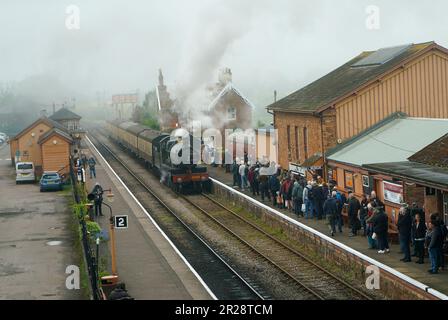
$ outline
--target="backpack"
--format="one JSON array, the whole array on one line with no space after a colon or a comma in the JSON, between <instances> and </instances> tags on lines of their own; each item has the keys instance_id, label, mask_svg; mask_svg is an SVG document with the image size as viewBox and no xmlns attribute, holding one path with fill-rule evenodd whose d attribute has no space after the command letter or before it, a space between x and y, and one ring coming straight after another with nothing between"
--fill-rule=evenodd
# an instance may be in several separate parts
<instances>
[{"instance_id":1,"label":"backpack","mask_svg":"<svg viewBox=\"0 0 448 320\"><path fill-rule=\"evenodd\" d=\"M308 200L312 200L314 199L313 188L308 188Z\"/></svg>"}]
</instances>

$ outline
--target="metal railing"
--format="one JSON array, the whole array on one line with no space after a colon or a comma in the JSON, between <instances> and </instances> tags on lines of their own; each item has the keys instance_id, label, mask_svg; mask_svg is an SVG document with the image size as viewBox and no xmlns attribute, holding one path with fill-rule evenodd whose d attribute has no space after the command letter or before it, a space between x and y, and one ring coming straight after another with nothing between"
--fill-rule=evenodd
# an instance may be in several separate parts
<instances>
[{"instance_id":1,"label":"metal railing","mask_svg":"<svg viewBox=\"0 0 448 320\"><path fill-rule=\"evenodd\" d=\"M81 229L82 242L85 260L86 262L87 268L92 294L94 300L102 300L104 295L102 293L99 287L98 274L98 264L99 262L92 250L87 229L87 225L83 215L81 215L76 218L78 218ZM79 192L77 177L74 170L73 164L73 160L74 159L70 158L70 176L73 189L73 196L75 201L78 205L83 203L82 198Z\"/></svg>"}]
</instances>

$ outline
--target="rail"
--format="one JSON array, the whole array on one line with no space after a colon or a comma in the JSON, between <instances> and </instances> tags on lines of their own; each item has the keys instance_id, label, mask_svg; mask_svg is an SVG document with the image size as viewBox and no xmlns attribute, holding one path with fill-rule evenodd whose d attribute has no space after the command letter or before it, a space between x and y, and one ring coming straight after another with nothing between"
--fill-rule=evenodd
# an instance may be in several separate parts
<instances>
[{"instance_id":1,"label":"rail","mask_svg":"<svg viewBox=\"0 0 448 320\"><path fill-rule=\"evenodd\" d=\"M400 272L365 255L342 243L337 241L318 231L291 218L284 214L234 189L215 179L211 178L212 182L233 193L241 197L255 205L264 209L290 223L310 233L355 256L364 261L369 263L405 282L408 284L429 294L440 300L448 300L448 296L416 280Z\"/></svg>"},{"instance_id":2,"label":"rail","mask_svg":"<svg viewBox=\"0 0 448 320\"><path fill-rule=\"evenodd\" d=\"M250 284L233 268L212 248L193 230L161 199L147 186L145 182L130 169L120 158L116 156L114 152L104 144L96 139L99 144L110 153L111 156L155 199L163 207L172 215L192 234L220 261L238 278L242 281L253 294L261 300L265 300L265 297L261 294ZM118 176L110 165L99 151L91 140L87 137L87 140L99 155L103 158L109 168L113 171L115 175L125 187L129 193L136 201L157 228L191 270L203 285L214 300L218 299L208 287L197 272L194 269L182 254L175 246L172 242L166 235L154 219L126 186L120 177Z\"/></svg>"}]
</instances>

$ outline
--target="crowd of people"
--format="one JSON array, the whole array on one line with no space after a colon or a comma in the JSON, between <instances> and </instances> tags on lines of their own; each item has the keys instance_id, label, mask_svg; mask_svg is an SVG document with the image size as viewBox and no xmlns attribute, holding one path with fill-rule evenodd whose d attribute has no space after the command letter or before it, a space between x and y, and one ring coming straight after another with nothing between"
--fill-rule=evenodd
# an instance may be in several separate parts
<instances>
[{"instance_id":1,"label":"crowd of people","mask_svg":"<svg viewBox=\"0 0 448 320\"><path fill-rule=\"evenodd\" d=\"M329 227L329 234L333 237L338 233L343 233L344 219L344 212L348 219L349 237L362 236L367 239L368 248L377 250L378 254L386 254L390 252L389 240L390 222L383 203L377 196L376 192L372 191L370 195L363 195L360 202L351 191L346 195L337 188L336 182L332 181L328 184L322 181L322 177L316 176L310 181L306 181L304 177L282 170L277 166L274 171L267 165L263 165L258 162L252 164L246 160L239 162L235 160L229 171L233 174L233 186L242 190L249 190L254 197L260 197L262 202L269 201L274 207L290 211L299 217L310 219L325 220ZM436 213L431 215L430 221L426 222L424 209L418 208L415 203L411 206L402 202L396 225L398 232L401 252L405 255L400 261L411 262L411 245L414 251L412 255L417 258L416 263L423 265L426 249L431 263L431 268L428 272L436 275L440 269L444 269L444 253L448 231L440 215Z\"/></svg>"}]
</instances>

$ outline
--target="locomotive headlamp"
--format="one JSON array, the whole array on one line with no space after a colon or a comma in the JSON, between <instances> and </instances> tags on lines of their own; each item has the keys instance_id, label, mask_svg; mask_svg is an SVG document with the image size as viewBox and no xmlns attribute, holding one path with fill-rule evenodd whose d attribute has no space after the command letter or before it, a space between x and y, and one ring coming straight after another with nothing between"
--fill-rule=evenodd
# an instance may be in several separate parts
<instances>
[{"instance_id":1,"label":"locomotive headlamp","mask_svg":"<svg viewBox=\"0 0 448 320\"><path fill-rule=\"evenodd\" d=\"M177 183L182 183L183 179L182 181L182 178L177 178Z\"/></svg>"}]
</instances>

